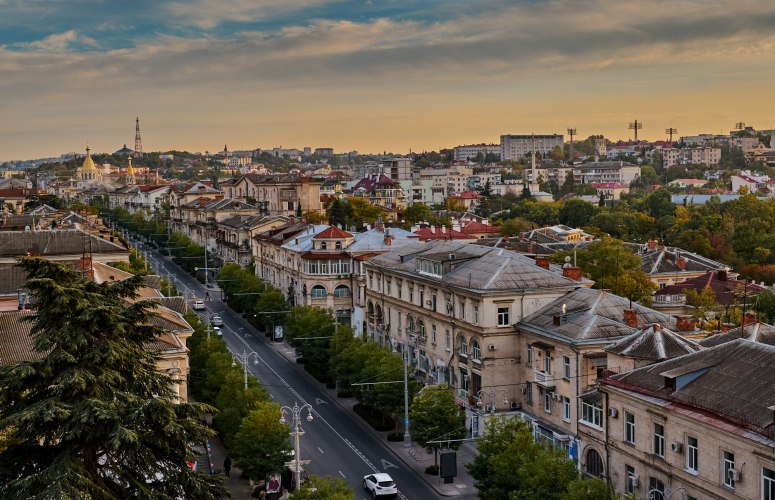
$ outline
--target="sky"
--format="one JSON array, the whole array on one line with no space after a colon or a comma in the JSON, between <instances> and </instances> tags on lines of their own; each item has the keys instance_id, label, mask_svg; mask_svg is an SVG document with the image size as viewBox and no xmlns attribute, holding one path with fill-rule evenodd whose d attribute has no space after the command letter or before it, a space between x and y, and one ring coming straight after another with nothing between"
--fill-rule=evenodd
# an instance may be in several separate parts
<instances>
[{"instance_id":1,"label":"sky","mask_svg":"<svg viewBox=\"0 0 775 500\"><path fill-rule=\"evenodd\" d=\"M613 140L632 138L628 123L642 121L641 139L664 139L666 127L677 128L679 135L729 132L739 121L760 129L775 129L775 3L771 0L359 0L101 0L0 0L0 161L28 159L84 150L87 144L100 153L134 145L135 116L140 118L144 151L244 149L282 147L332 147L337 151L409 153L482 142L497 143L501 134L563 133L572 126L581 138L600 133Z\"/></svg>"}]
</instances>

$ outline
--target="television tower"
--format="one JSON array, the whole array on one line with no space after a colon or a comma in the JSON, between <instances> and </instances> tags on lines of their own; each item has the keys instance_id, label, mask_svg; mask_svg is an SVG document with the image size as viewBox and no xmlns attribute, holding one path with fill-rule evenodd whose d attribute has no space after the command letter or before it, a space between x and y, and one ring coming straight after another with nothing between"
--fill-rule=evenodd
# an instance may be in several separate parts
<instances>
[{"instance_id":1,"label":"television tower","mask_svg":"<svg viewBox=\"0 0 775 500\"><path fill-rule=\"evenodd\" d=\"M142 147L139 122L139 117L136 117L136 128L135 143L134 152L133 156L138 157L142 157L143 152L142 151Z\"/></svg>"},{"instance_id":2,"label":"television tower","mask_svg":"<svg viewBox=\"0 0 775 500\"><path fill-rule=\"evenodd\" d=\"M666 134L669 134L669 142L672 143L674 134L677 134L678 130L675 128L670 127L672 128L666 128Z\"/></svg>"},{"instance_id":3,"label":"television tower","mask_svg":"<svg viewBox=\"0 0 775 500\"><path fill-rule=\"evenodd\" d=\"M635 122L630 122L629 127L627 127L631 130L634 130L634 139L637 143L638 139L638 130L643 128L643 124L637 120L633 121Z\"/></svg>"}]
</instances>

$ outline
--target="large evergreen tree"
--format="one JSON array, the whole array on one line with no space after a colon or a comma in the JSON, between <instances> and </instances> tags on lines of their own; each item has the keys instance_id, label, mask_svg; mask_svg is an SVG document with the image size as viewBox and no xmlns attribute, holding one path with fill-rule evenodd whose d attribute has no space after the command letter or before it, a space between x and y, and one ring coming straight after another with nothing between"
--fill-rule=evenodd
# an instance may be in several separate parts
<instances>
[{"instance_id":1,"label":"large evergreen tree","mask_svg":"<svg viewBox=\"0 0 775 500\"><path fill-rule=\"evenodd\" d=\"M192 459L191 445L204 442L211 433L201 420L208 407L196 404L176 404L171 378L156 369L157 357L148 347L160 332L158 328L151 325L152 305L144 301L129 302L142 282L139 277L120 282L95 283L69 267L39 258L23 258L20 263L30 276L27 285L36 308L30 316L32 346L41 359L0 367L0 428L8 430L8 445L0 454L0 495L4 498L214 498L228 494L217 477L196 473L186 466L186 461Z\"/></svg>"}]
</instances>

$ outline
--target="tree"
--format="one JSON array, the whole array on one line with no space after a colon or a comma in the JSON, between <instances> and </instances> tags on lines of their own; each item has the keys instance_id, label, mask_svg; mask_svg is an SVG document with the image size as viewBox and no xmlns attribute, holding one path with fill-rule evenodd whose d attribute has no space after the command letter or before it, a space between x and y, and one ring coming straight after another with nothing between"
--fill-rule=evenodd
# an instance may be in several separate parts
<instances>
[{"instance_id":1,"label":"tree","mask_svg":"<svg viewBox=\"0 0 775 500\"><path fill-rule=\"evenodd\" d=\"M604 236L601 240L593 242L577 254L578 265L583 269L585 274L595 281L594 287L600 289L618 289L623 283L617 284L617 279L622 277L626 270L638 268L642 263L641 259L628 251L620 240ZM571 255L571 252L556 252L551 258L556 262L563 262L565 256Z\"/></svg>"},{"instance_id":2,"label":"tree","mask_svg":"<svg viewBox=\"0 0 775 500\"><path fill-rule=\"evenodd\" d=\"M293 449L289 436L290 429L287 424L280 422L282 415L279 405L271 402L262 402L242 420L239 430L236 434L232 448L232 454L234 458L234 465L242 470L253 480L259 480L263 479L272 472L281 472L289 460L289 454Z\"/></svg>"},{"instance_id":3,"label":"tree","mask_svg":"<svg viewBox=\"0 0 775 500\"><path fill-rule=\"evenodd\" d=\"M560 209L558 215L560 223L575 228L586 226L591 218L597 213L599 209L590 203L579 199L568 199Z\"/></svg>"},{"instance_id":4,"label":"tree","mask_svg":"<svg viewBox=\"0 0 775 500\"><path fill-rule=\"evenodd\" d=\"M756 298L756 310L767 318L767 323L772 324L775 319L775 294L772 290L768 289L760 293Z\"/></svg>"},{"instance_id":5,"label":"tree","mask_svg":"<svg viewBox=\"0 0 775 500\"><path fill-rule=\"evenodd\" d=\"M193 458L191 444L204 442L212 433L202 422L205 412L212 409L204 404L177 404L170 376L156 369L157 356L146 348L161 331L151 324L153 304L146 301L128 302L142 285L142 277L99 284L85 279L82 273L55 262L26 257L19 262L30 277L26 284L38 308L30 317L32 346L40 359L0 367L0 429L12 429L9 446L0 453L0 492L4 498L210 498L228 494L217 477L194 473L185 462Z\"/></svg>"},{"instance_id":6,"label":"tree","mask_svg":"<svg viewBox=\"0 0 775 500\"><path fill-rule=\"evenodd\" d=\"M657 290L657 285L651 281L648 275L640 269L627 269L617 278L613 292L618 295L628 298L630 302L630 309L632 306L632 302L636 301L646 306L650 306L653 292Z\"/></svg>"},{"instance_id":7,"label":"tree","mask_svg":"<svg viewBox=\"0 0 775 500\"><path fill-rule=\"evenodd\" d=\"M290 495L289 500L355 500L356 496L355 491L347 485L346 481L342 479L328 476L323 477L312 475L306 483L302 484L301 488Z\"/></svg>"},{"instance_id":8,"label":"tree","mask_svg":"<svg viewBox=\"0 0 775 500\"><path fill-rule=\"evenodd\" d=\"M465 415L461 409L455 402L453 393L448 387L441 385L435 385L426 388L411 401L409 414L411 435L413 439L424 447L426 451L434 453L434 466L437 458L436 452L440 447L440 443L430 443L430 441L449 439L461 439L466 435Z\"/></svg>"},{"instance_id":9,"label":"tree","mask_svg":"<svg viewBox=\"0 0 775 500\"><path fill-rule=\"evenodd\" d=\"M718 306L715 293L711 288L707 287L699 291L692 289L684 289L687 304L693 306L694 310L692 316L704 323L708 319L707 316L708 312L715 310Z\"/></svg>"},{"instance_id":10,"label":"tree","mask_svg":"<svg viewBox=\"0 0 775 500\"><path fill-rule=\"evenodd\" d=\"M285 313L288 309L288 305L282 293L279 290L273 289L261 294L255 305L256 309L256 318L252 318L258 326L262 326L264 330L274 327L275 324L283 324L285 317Z\"/></svg>"},{"instance_id":11,"label":"tree","mask_svg":"<svg viewBox=\"0 0 775 500\"><path fill-rule=\"evenodd\" d=\"M533 433L526 423L520 419L491 418L487 423L485 433L477 442L478 453L472 462L466 466L474 479L480 498L510 499L521 499L538 498L545 500L563 500L571 483L578 478L575 462L567 458L563 452L534 439Z\"/></svg>"}]
</instances>

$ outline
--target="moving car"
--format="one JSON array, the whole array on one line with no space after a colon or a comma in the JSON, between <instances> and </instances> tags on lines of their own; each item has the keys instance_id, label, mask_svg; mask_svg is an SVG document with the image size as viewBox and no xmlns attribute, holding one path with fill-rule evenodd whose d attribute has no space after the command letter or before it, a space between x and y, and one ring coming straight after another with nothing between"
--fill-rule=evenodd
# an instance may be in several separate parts
<instances>
[{"instance_id":1,"label":"moving car","mask_svg":"<svg viewBox=\"0 0 775 500\"><path fill-rule=\"evenodd\" d=\"M222 332L221 328L217 326L213 326L213 330L215 334L219 337L222 337Z\"/></svg>"},{"instance_id":2,"label":"moving car","mask_svg":"<svg viewBox=\"0 0 775 500\"><path fill-rule=\"evenodd\" d=\"M382 497L396 497L398 492L397 487L391 476L385 473L376 473L367 475L363 479L364 488L370 492L373 498Z\"/></svg>"},{"instance_id":3,"label":"moving car","mask_svg":"<svg viewBox=\"0 0 775 500\"><path fill-rule=\"evenodd\" d=\"M217 327L223 326L223 321L219 314L218 316L217 314L211 317L211 324L214 326L219 326Z\"/></svg>"},{"instance_id":4,"label":"moving car","mask_svg":"<svg viewBox=\"0 0 775 500\"><path fill-rule=\"evenodd\" d=\"M206 308L204 302L200 300L196 300L193 305L193 309L196 310L205 310Z\"/></svg>"}]
</instances>

